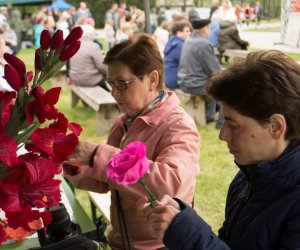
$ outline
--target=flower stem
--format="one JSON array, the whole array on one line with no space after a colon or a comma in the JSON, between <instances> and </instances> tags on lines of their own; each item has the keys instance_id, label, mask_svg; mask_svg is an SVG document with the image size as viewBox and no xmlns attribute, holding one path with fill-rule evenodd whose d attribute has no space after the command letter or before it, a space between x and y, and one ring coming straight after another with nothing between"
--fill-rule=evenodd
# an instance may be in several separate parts
<instances>
[{"instance_id":1,"label":"flower stem","mask_svg":"<svg viewBox=\"0 0 300 250\"><path fill-rule=\"evenodd\" d=\"M138 182L144 187L148 194L150 199L150 206L153 208L155 208L155 200L156 200L155 196L151 191L143 178L140 178Z\"/></svg>"}]
</instances>

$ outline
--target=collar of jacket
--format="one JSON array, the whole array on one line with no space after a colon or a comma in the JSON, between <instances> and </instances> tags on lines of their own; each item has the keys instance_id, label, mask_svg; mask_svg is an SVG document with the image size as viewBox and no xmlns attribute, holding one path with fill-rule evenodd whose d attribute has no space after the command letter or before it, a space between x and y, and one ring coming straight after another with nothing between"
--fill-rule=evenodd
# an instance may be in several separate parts
<instances>
[{"instance_id":1,"label":"collar of jacket","mask_svg":"<svg viewBox=\"0 0 300 250\"><path fill-rule=\"evenodd\" d=\"M139 116L134 119L137 120L141 120L143 121L150 126L155 126L157 125L163 120L162 117L167 117L167 115L175 109L173 108L179 105L179 100L175 93L171 91L168 92L166 92L167 97L165 101L160 103L156 108L149 112L144 115ZM125 115L124 114L121 118L121 119L123 123L127 121L129 116Z\"/></svg>"},{"instance_id":2,"label":"collar of jacket","mask_svg":"<svg viewBox=\"0 0 300 250\"><path fill-rule=\"evenodd\" d=\"M296 184L300 185L300 145L299 141L292 142L278 159L270 161L264 161L257 164L251 165L242 165L236 164L241 170L244 174L247 179L251 182L253 186L260 187L258 186L263 186L268 182L274 180L283 181L287 181L291 184Z\"/></svg>"}]
</instances>

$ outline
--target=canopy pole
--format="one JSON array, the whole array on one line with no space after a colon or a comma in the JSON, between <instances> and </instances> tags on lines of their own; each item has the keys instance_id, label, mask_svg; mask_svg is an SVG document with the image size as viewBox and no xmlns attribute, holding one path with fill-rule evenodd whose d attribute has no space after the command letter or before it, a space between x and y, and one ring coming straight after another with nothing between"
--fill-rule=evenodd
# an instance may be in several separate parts
<instances>
[{"instance_id":1,"label":"canopy pole","mask_svg":"<svg viewBox=\"0 0 300 250\"><path fill-rule=\"evenodd\" d=\"M148 0L143 0L144 4L145 20L145 31L149 34L151 34L151 30L150 17L150 1Z\"/></svg>"}]
</instances>

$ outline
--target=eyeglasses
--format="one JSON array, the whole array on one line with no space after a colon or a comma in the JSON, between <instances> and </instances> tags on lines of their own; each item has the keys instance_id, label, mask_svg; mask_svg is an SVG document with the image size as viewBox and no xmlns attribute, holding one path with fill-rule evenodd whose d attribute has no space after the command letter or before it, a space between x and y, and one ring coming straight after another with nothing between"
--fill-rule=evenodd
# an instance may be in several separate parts
<instances>
[{"instance_id":1,"label":"eyeglasses","mask_svg":"<svg viewBox=\"0 0 300 250\"><path fill-rule=\"evenodd\" d=\"M128 87L129 84L134 81L138 79L143 77L144 75L140 76L138 76L135 78L131 80L121 80L115 79L117 80L107 79L106 81L107 87L112 91L113 88L115 88L120 91L125 91Z\"/></svg>"}]
</instances>

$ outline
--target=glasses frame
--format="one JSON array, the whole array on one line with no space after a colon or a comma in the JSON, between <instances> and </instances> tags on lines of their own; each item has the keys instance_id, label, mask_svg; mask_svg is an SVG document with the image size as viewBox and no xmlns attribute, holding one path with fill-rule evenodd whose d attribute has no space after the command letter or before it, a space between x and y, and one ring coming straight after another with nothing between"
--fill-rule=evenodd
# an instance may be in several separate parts
<instances>
[{"instance_id":1,"label":"glasses frame","mask_svg":"<svg viewBox=\"0 0 300 250\"><path fill-rule=\"evenodd\" d=\"M121 80L117 79L117 80L106 79L105 84L106 82L107 87L112 91L113 88L115 88L120 91L126 91L128 88L129 84L136 80L141 78L145 76L147 74L143 74L145 75L137 76L133 79L129 80L125 81L127 80ZM114 83L118 82L118 84L117 85ZM123 87L119 87L121 86L125 86ZM121 85L120 84L121 81Z\"/></svg>"}]
</instances>

